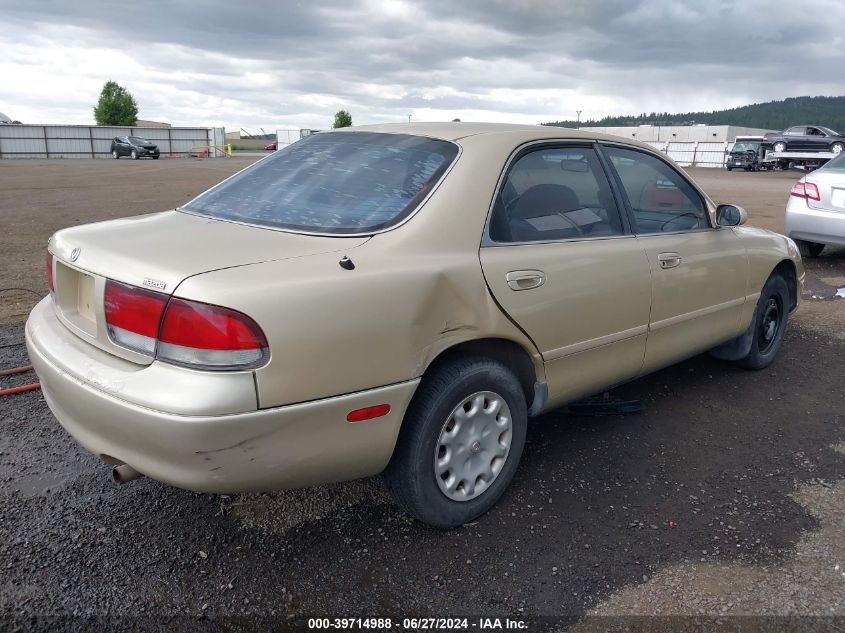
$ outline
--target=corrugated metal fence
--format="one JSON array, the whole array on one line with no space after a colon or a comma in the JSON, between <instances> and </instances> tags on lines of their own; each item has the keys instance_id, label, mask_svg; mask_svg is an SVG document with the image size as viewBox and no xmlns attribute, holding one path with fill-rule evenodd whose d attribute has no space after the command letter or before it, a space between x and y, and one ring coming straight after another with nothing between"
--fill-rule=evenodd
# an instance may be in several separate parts
<instances>
[{"instance_id":1,"label":"corrugated metal fence","mask_svg":"<svg viewBox=\"0 0 845 633\"><path fill-rule=\"evenodd\" d=\"M681 166L712 167L724 167L728 150L733 146L734 142L649 142L648 144L670 157Z\"/></svg>"},{"instance_id":2,"label":"corrugated metal fence","mask_svg":"<svg viewBox=\"0 0 845 633\"><path fill-rule=\"evenodd\" d=\"M0 158L109 158L111 142L117 136L140 136L158 144L161 154L187 154L198 148L220 145L216 140L224 137L222 128L183 128L177 127L163 128L122 127L57 125L0 125ZM223 151L212 147L209 156L225 155Z\"/></svg>"}]
</instances>

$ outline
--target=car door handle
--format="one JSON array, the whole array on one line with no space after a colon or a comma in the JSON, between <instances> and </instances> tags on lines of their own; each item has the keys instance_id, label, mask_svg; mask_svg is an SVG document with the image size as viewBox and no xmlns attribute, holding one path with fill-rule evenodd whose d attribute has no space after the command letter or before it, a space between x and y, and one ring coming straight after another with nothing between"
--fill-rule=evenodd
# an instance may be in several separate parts
<instances>
[{"instance_id":1,"label":"car door handle","mask_svg":"<svg viewBox=\"0 0 845 633\"><path fill-rule=\"evenodd\" d=\"M667 269L676 267L680 265L682 261L682 257L677 253L671 252L661 253L658 256L658 260L662 269Z\"/></svg>"},{"instance_id":2,"label":"car door handle","mask_svg":"<svg viewBox=\"0 0 845 633\"><path fill-rule=\"evenodd\" d=\"M506 280L510 288L515 291L519 291L536 288L543 285L546 280L545 273L539 270L518 270L506 273Z\"/></svg>"}]
</instances>

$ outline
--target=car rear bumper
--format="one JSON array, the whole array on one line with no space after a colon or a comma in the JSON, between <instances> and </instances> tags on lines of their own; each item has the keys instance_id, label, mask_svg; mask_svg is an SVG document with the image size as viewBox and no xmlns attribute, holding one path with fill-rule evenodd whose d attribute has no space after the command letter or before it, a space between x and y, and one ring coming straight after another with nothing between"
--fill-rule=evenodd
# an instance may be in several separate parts
<instances>
[{"instance_id":1,"label":"car rear bumper","mask_svg":"<svg viewBox=\"0 0 845 633\"><path fill-rule=\"evenodd\" d=\"M785 217L785 233L792 239L845 246L845 213L841 212L810 208L803 199L791 196L788 202Z\"/></svg>"},{"instance_id":2,"label":"car rear bumper","mask_svg":"<svg viewBox=\"0 0 845 633\"><path fill-rule=\"evenodd\" d=\"M403 415L420 380L415 380L338 397L280 407L220 415L184 415L158 409L152 402L144 406L122 399L122 392L109 392L87 378L103 369L96 367L99 351L92 348L87 361L65 351L79 344L78 338L59 322L46 299L31 314L26 327L27 346L32 363L40 379L45 399L59 422L83 447L111 464L124 463L154 479L185 489L209 492L261 491L297 487L374 475L384 468L391 457ZM386 416L355 424L345 421L349 411L385 403L392 408ZM160 386L165 406L182 387L172 375L168 383ZM206 375L213 381L215 373L190 371L192 384L186 390L193 393L197 380ZM125 384L140 379L144 369L124 375ZM222 389L220 381L208 383L209 392Z\"/></svg>"}]
</instances>

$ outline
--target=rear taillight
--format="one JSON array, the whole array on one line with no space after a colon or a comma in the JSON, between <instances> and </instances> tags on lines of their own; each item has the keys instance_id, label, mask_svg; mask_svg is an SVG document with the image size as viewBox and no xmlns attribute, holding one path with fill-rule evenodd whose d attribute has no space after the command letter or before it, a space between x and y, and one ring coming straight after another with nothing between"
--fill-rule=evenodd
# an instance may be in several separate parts
<instances>
[{"instance_id":1,"label":"rear taillight","mask_svg":"<svg viewBox=\"0 0 845 633\"><path fill-rule=\"evenodd\" d=\"M46 256L46 277L49 291L51 294L55 292L54 278L53 273L53 258L52 254L48 252Z\"/></svg>"},{"instance_id":2,"label":"rear taillight","mask_svg":"<svg viewBox=\"0 0 845 633\"><path fill-rule=\"evenodd\" d=\"M815 183L799 181L792 188L790 194L792 196L805 199L811 199L816 201L820 201L820 193Z\"/></svg>"},{"instance_id":3,"label":"rear taillight","mask_svg":"<svg viewBox=\"0 0 845 633\"><path fill-rule=\"evenodd\" d=\"M227 308L172 297L168 295L108 280L105 289L105 313L109 336L117 344L166 362L199 369L226 370L254 368L265 363L269 355L266 338L259 326L248 316Z\"/></svg>"},{"instance_id":4,"label":"rear taillight","mask_svg":"<svg viewBox=\"0 0 845 633\"><path fill-rule=\"evenodd\" d=\"M258 325L248 316L227 308L176 298L172 298L167 306L159 335L157 358L177 364L208 369L226 369L256 367L264 363L269 352L266 338Z\"/></svg>"},{"instance_id":5,"label":"rear taillight","mask_svg":"<svg viewBox=\"0 0 845 633\"><path fill-rule=\"evenodd\" d=\"M116 282L107 279L104 298L107 328L110 337L115 343L133 350L152 356L155 352L158 332L163 312L169 298L168 295Z\"/></svg>"}]
</instances>

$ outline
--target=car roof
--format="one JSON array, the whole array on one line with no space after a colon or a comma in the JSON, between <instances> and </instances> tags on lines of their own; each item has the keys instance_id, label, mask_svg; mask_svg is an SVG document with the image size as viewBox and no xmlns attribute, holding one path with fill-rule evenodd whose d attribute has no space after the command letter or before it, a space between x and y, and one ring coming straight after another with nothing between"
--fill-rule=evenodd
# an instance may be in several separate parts
<instances>
[{"instance_id":1,"label":"car roof","mask_svg":"<svg viewBox=\"0 0 845 633\"><path fill-rule=\"evenodd\" d=\"M431 122L415 122L411 123L393 123L350 127L332 131L352 132L359 131L416 135L455 141L469 137L484 136L507 136L519 143L535 140L548 139L595 140L622 141L627 144L634 145L653 150L653 147L635 140L591 131L553 126L528 125L497 123Z\"/></svg>"}]
</instances>

